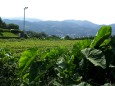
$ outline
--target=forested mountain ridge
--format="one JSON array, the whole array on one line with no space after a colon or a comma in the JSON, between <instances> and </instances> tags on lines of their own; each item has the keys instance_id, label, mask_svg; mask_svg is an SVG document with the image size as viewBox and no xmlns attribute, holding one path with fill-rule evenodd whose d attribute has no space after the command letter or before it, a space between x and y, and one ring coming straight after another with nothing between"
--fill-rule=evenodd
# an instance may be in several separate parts
<instances>
[{"instance_id":1,"label":"forested mountain ridge","mask_svg":"<svg viewBox=\"0 0 115 86\"><path fill-rule=\"evenodd\" d=\"M89 36L94 36L98 30L102 25L95 24L91 22L87 21L76 20L72 20L56 21L47 21L37 20L39 21L35 20L35 22L33 18L33 21L31 18L30 20L28 19L29 20L25 22L26 24L26 31L30 31L28 30L33 31L40 32L44 32L49 35L54 35L63 36L68 35L73 37L80 36L87 36L91 35ZM23 20L19 20L13 19L15 20L7 19L2 20L5 21L7 23L14 23L19 25L21 30L23 30ZM115 33L115 24L111 24L111 25L113 29L113 33Z\"/></svg>"}]
</instances>

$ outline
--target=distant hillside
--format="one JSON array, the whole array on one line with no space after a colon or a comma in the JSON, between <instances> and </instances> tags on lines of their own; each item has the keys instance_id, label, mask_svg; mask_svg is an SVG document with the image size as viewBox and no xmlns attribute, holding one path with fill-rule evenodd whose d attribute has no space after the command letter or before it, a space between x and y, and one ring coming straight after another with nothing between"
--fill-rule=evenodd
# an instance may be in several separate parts
<instances>
[{"instance_id":1,"label":"distant hillside","mask_svg":"<svg viewBox=\"0 0 115 86\"><path fill-rule=\"evenodd\" d=\"M23 21L25 19L22 17L15 17L11 18L4 18L2 19L14 20L19 20ZM34 18L26 18L26 21L33 22L37 22L42 21L42 20Z\"/></svg>"},{"instance_id":2,"label":"distant hillside","mask_svg":"<svg viewBox=\"0 0 115 86\"><path fill-rule=\"evenodd\" d=\"M101 26L102 25L98 25L88 21L75 20L71 20L57 21L41 21L43 20L37 21L33 21L31 22L32 19L28 20L30 21L26 21L26 28L27 32L28 30L40 32L44 32L49 35L56 35L61 36L68 35L73 37L74 35L74 37L79 36L85 36L92 35L94 36L98 30ZM14 23L19 25L21 27L19 28L23 30L23 21L21 20L15 20L17 19L13 20L5 19L3 20L7 23ZM115 31L115 24L111 24L111 25L113 28L113 34Z\"/></svg>"}]
</instances>

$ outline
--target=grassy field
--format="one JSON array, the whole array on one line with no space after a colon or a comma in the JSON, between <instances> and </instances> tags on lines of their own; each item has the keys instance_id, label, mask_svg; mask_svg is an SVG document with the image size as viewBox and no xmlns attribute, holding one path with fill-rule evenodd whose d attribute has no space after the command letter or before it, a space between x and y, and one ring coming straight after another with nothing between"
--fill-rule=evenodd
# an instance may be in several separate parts
<instances>
[{"instance_id":1,"label":"grassy field","mask_svg":"<svg viewBox=\"0 0 115 86\"><path fill-rule=\"evenodd\" d=\"M35 47L42 49L40 48L46 48L53 47L64 46L68 48L70 48L79 40L45 40L31 39L0 39L0 48L6 48L10 50L13 54L15 56L20 56L21 52L22 52L27 49Z\"/></svg>"},{"instance_id":2,"label":"grassy field","mask_svg":"<svg viewBox=\"0 0 115 86\"><path fill-rule=\"evenodd\" d=\"M0 35L0 37L19 37L18 34L15 34L11 32L1 32Z\"/></svg>"}]
</instances>

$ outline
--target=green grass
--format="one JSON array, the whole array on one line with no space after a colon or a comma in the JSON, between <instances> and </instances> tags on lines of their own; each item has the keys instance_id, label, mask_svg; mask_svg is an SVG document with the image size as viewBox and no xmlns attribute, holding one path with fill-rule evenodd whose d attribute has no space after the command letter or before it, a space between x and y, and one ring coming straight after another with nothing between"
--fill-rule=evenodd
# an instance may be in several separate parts
<instances>
[{"instance_id":1,"label":"green grass","mask_svg":"<svg viewBox=\"0 0 115 86\"><path fill-rule=\"evenodd\" d=\"M37 47L38 49L41 48L39 49L48 48L61 46L64 46L68 48L70 48L79 40L39 40L35 39L37 40L33 39L21 39L23 40L19 39L1 39L0 42L0 48L6 48L11 50L12 53L13 51L14 56L20 56L21 52L24 52L22 51L26 50L30 48Z\"/></svg>"},{"instance_id":2,"label":"green grass","mask_svg":"<svg viewBox=\"0 0 115 86\"><path fill-rule=\"evenodd\" d=\"M19 35L17 34L12 33L10 29L4 29L0 28L0 37L19 37Z\"/></svg>"},{"instance_id":3,"label":"green grass","mask_svg":"<svg viewBox=\"0 0 115 86\"><path fill-rule=\"evenodd\" d=\"M19 36L15 34L10 32L2 32L1 38L2 37L17 37Z\"/></svg>"}]
</instances>

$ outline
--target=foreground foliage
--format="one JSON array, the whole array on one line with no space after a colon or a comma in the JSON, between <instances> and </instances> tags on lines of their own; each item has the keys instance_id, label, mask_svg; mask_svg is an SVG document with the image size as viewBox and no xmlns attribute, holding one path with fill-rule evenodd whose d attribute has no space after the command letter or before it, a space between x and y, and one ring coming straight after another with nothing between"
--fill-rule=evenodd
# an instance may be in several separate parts
<instances>
[{"instance_id":1,"label":"foreground foliage","mask_svg":"<svg viewBox=\"0 0 115 86\"><path fill-rule=\"evenodd\" d=\"M37 47L38 48L32 48L25 51L24 51L19 59L13 57L11 53L6 49L1 49L0 52L0 79L0 86L114 86L115 84L115 39L111 36L112 28L109 26L102 26L97 33L94 39L95 40L86 40L80 41L74 45L72 49L68 49L67 47L59 47L43 49L43 50Z\"/></svg>"},{"instance_id":2,"label":"foreground foliage","mask_svg":"<svg viewBox=\"0 0 115 86\"><path fill-rule=\"evenodd\" d=\"M19 61L16 59L15 59L9 51L10 50L4 49L0 49L0 86L19 86L20 80L18 74L18 64L15 64Z\"/></svg>"},{"instance_id":3,"label":"foreground foliage","mask_svg":"<svg viewBox=\"0 0 115 86\"><path fill-rule=\"evenodd\" d=\"M34 86L45 86L49 85L62 86L72 85L81 86L101 86L99 85L108 86L113 86L111 85L115 83L115 49L114 44L115 46L115 41L111 36L111 34L112 30L110 26L102 26L96 35L93 41L87 40L81 42L74 45L72 51L70 51L67 49L63 47L48 49L47 50L43 52L39 51L39 49L31 49L24 52L21 57L19 61L19 70L20 70L19 74L21 79L23 83L22 82L23 85Z\"/></svg>"}]
</instances>

